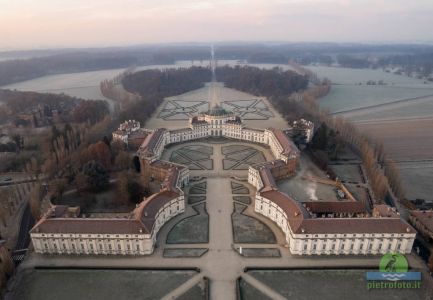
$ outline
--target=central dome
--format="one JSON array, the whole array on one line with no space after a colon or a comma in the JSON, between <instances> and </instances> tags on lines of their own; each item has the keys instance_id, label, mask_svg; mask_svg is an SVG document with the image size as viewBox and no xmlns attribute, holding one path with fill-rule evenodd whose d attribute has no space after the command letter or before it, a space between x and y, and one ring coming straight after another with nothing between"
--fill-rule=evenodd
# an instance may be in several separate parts
<instances>
[{"instance_id":1,"label":"central dome","mask_svg":"<svg viewBox=\"0 0 433 300\"><path fill-rule=\"evenodd\" d=\"M212 116L221 116L230 114L230 112L229 112L220 106L219 105L215 105L215 106L211 108L211 109L204 113L207 115Z\"/></svg>"}]
</instances>

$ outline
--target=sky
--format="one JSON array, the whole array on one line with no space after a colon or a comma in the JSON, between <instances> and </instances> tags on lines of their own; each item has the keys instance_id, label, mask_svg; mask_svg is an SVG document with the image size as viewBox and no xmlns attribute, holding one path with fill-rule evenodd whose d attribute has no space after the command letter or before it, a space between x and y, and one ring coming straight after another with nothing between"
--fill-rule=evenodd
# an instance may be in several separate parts
<instances>
[{"instance_id":1,"label":"sky","mask_svg":"<svg viewBox=\"0 0 433 300\"><path fill-rule=\"evenodd\" d=\"M200 0L22 0L0 0L0 49L16 49L62 47L88 47L133 45L151 43L184 42L256 41L323 42L414 43L433 42L433 0Z\"/></svg>"}]
</instances>

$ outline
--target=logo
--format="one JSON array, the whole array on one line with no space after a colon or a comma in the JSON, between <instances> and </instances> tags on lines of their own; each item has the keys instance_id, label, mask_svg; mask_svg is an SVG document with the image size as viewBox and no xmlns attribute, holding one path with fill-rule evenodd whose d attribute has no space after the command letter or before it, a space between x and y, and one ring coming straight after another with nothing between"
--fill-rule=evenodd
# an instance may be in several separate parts
<instances>
[{"instance_id":1,"label":"logo","mask_svg":"<svg viewBox=\"0 0 433 300\"><path fill-rule=\"evenodd\" d=\"M367 272L366 276L368 281L368 288L419 288L421 281L421 272L408 272L408 264L407 260L404 255L397 253L386 253L381 259L379 265L379 272Z\"/></svg>"}]
</instances>

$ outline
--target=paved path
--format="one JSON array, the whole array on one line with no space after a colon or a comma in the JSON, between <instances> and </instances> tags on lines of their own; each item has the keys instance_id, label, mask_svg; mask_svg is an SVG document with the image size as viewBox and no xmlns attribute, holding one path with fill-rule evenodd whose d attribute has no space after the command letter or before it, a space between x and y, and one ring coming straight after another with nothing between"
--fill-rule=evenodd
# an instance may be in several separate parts
<instances>
[{"instance_id":1,"label":"paved path","mask_svg":"<svg viewBox=\"0 0 433 300\"><path fill-rule=\"evenodd\" d=\"M204 278L201 274L197 274L186 282L175 289L171 291L163 297L162 296L161 300L178 299L177 298L182 295L197 284Z\"/></svg>"},{"instance_id":2,"label":"paved path","mask_svg":"<svg viewBox=\"0 0 433 300\"><path fill-rule=\"evenodd\" d=\"M246 282L258 289L264 294L270 298L270 299L277 300L286 300L286 298L281 295L263 283L248 274L244 274L242 277Z\"/></svg>"},{"instance_id":3,"label":"paved path","mask_svg":"<svg viewBox=\"0 0 433 300\"><path fill-rule=\"evenodd\" d=\"M207 184L207 209L209 216L209 235L210 239L209 246L209 251L202 271L211 279L211 299L235 299L235 282L240 273L238 258L237 254L232 249L232 240L233 242L232 232L231 215L233 211L233 205L231 199L231 193L230 180L221 178L209 178Z\"/></svg>"}]
</instances>

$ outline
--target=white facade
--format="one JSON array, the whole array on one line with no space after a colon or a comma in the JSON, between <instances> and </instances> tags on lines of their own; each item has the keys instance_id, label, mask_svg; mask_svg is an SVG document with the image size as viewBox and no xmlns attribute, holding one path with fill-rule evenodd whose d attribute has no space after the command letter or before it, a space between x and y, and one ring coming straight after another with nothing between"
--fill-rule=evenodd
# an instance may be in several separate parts
<instances>
[{"instance_id":1,"label":"white facade","mask_svg":"<svg viewBox=\"0 0 433 300\"><path fill-rule=\"evenodd\" d=\"M119 126L118 130L114 131L112 135L114 141L118 140L124 142L122 143L128 144L128 138L130 134L139 130L140 130L140 122L133 120L129 120L119 125Z\"/></svg>"},{"instance_id":2,"label":"white facade","mask_svg":"<svg viewBox=\"0 0 433 300\"><path fill-rule=\"evenodd\" d=\"M264 185L259 173L258 169L254 168L250 166L248 170L248 183L255 187L257 191L261 190L262 189Z\"/></svg>"},{"instance_id":3,"label":"white facade","mask_svg":"<svg viewBox=\"0 0 433 300\"><path fill-rule=\"evenodd\" d=\"M60 254L111 255L142 255L151 254L153 250L153 242L150 235L138 233L139 234L84 234L80 233L70 234L65 234L35 233L31 233L32 244L36 253L47 254Z\"/></svg>"},{"instance_id":4,"label":"white facade","mask_svg":"<svg viewBox=\"0 0 433 300\"><path fill-rule=\"evenodd\" d=\"M172 200L159 209L155 216L155 221L152 229L150 233L139 232L119 233L99 233L95 232L89 233L61 233L39 232L33 229L30 234L33 246L36 253L49 254L65 254L88 255L148 255L153 252L157 234L161 227L170 219L179 214L184 212L185 208L184 197L183 194ZM98 222L98 219L78 219L74 218L73 222L83 222L82 226L87 226L92 232L94 227L93 223ZM111 220L114 226L117 221L124 222L139 222L136 220L131 220L127 219L121 220ZM60 222L63 220L55 220L55 222ZM58 226L68 226L60 224Z\"/></svg>"},{"instance_id":5,"label":"white facade","mask_svg":"<svg viewBox=\"0 0 433 300\"><path fill-rule=\"evenodd\" d=\"M272 201L257 194L255 198L255 211L267 217L276 223L286 236L286 241L292 254L301 255L337 255L384 254L390 252L396 252L406 254L410 253L412 248L416 233L412 232L401 233L397 229L395 233L345 233L297 234L293 233L289 223L287 215L282 208ZM341 231L344 232L344 227Z\"/></svg>"}]
</instances>

